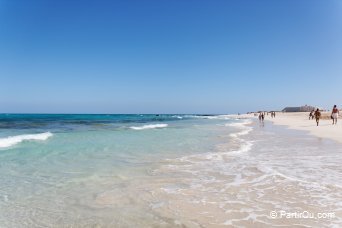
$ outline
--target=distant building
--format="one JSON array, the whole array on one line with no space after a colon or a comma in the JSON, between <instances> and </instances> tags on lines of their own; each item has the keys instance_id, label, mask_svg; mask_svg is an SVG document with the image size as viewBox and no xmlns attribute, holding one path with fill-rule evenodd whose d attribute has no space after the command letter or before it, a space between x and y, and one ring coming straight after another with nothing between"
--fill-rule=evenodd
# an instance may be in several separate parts
<instances>
[{"instance_id":1,"label":"distant building","mask_svg":"<svg viewBox=\"0 0 342 228\"><path fill-rule=\"evenodd\" d=\"M294 107L287 107L282 110L282 112L309 112L316 109L317 107L305 105L306 106Z\"/></svg>"},{"instance_id":2,"label":"distant building","mask_svg":"<svg viewBox=\"0 0 342 228\"><path fill-rule=\"evenodd\" d=\"M300 112L300 107L286 107L281 111L284 112Z\"/></svg>"}]
</instances>

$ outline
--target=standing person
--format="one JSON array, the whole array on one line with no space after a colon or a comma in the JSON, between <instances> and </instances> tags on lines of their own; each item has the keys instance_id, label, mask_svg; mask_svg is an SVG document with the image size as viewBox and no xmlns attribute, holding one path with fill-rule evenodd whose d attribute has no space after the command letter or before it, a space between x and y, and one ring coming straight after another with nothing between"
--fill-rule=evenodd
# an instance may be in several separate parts
<instances>
[{"instance_id":1,"label":"standing person","mask_svg":"<svg viewBox=\"0 0 342 228\"><path fill-rule=\"evenodd\" d=\"M273 116L275 119L276 115L275 110L273 113Z\"/></svg>"},{"instance_id":2,"label":"standing person","mask_svg":"<svg viewBox=\"0 0 342 228\"><path fill-rule=\"evenodd\" d=\"M262 122L264 122L264 116L265 118L264 112L261 116Z\"/></svg>"},{"instance_id":3,"label":"standing person","mask_svg":"<svg viewBox=\"0 0 342 228\"><path fill-rule=\"evenodd\" d=\"M317 109L314 114L316 120L317 126L319 125L319 121L321 117L321 113L318 108Z\"/></svg>"},{"instance_id":4,"label":"standing person","mask_svg":"<svg viewBox=\"0 0 342 228\"><path fill-rule=\"evenodd\" d=\"M338 114L339 116L339 111L336 105L335 104L332 110L331 118L333 119L333 125L336 124L337 124Z\"/></svg>"},{"instance_id":5,"label":"standing person","mask_svg":"<svg viewBox=\"0 0 342 228\"><path fill-rule=\"evenodd\" d=\"M261 115L263 114L259 113L259 117L257 118L259 118L259 122L261 122Z\"/></svg>"}]
</instances>

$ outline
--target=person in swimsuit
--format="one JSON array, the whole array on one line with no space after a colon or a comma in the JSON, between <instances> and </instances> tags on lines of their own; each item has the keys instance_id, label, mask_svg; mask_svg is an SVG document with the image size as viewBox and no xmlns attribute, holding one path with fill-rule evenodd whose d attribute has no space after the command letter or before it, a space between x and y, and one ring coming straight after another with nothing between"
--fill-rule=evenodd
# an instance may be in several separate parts
<instances>
[{"instance_id":1,"label":"person in swimsuit","mask_svg":"<svg viewBox=\"0 0 342 228\"><path fill-rule=\"evenodd\" d=\"M335 124L336 126L338 117L339 114L339 111L336 105L334 105L334 108L333 106L331 117L333 121L333 126Z\"/></svg>"},{"instance_id":2,"label":"person in swimsuit","mask_svg":"<svg viewBox=\"0 0 342 228\"><path fill-rule=\"evenodd\" d=\"M317 109L314 114L316 120L317 126L319 125L319 121L321 117L321 113L318 108Z\"/></svg>"}]
</instances>

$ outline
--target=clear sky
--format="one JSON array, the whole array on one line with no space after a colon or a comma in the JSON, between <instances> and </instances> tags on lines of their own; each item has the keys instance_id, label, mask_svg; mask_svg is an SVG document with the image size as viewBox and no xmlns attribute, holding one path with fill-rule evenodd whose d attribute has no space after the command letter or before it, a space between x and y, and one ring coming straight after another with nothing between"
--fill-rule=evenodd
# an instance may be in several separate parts
<instances>
[{"instance_id":1,"label":"clear sky","mask_svg":"<svg viewBox=\"0 0 342 228\"><path fill-rule=\"evenodd\" d=\"M342 1L338 0L156 0L123 0L119 1L101 0L86 1L82 0L0 0L0 112L79 113L232 113L268 109L280 109L284 107L308 104L330 108L334 103L342 107Z\"/></svg>"}]
</instances>

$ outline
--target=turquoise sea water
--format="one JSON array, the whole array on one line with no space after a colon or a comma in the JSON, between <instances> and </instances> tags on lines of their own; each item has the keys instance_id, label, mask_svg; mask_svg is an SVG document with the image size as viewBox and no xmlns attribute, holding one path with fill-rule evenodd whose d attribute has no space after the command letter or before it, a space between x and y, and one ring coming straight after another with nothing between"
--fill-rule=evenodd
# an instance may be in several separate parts
<instances>
[{"instance_id":1,"label":"turquoise sea water","mask_svg":"<svg viewBox=\"0 0 342 228\"><path fill-rule=\"evenodd\" d=\"M205 227L236 226L247 227L285 225L291 226L296 225L324 227L338 226L341 222L341 209L342 189L340 184L342 180L340 145L331 141L314 138L300 132L289 130L267 123L260 125L252 119L238 119L228 116L178 115L38 115L0 114L0 227ZM269 217L270 211L283 209L289 212L305 210L315 213L320 211L335 213L336 218L323 220L293 219L273 219Z\"/></svg>"},{"instance_id":2,"label":"turquoise sea water","mask_svg":"<svg viewBox=\"0 0 342 228\"><path fill-rule=\"evenodd\" d=\"M83 225L107 224L110 219L106 213L102 214L100 210L94 214L88 211L91 207L96 207L96 198L102 193L115 188L116 184L130 183L129 179L140 178L147 173L163 159L180 157L186 155L214 150L215 145L221 141L217 136L219 131L230 132L227 128L217 129L217 124L227 123L227 119L213 121L210 116L178 115L40 115L2 114L0 118L0 171L3 176L0 189L0 206L1 210L0 225L10 227L19 225L30 226L40 226L82 224L84 218L98 217L93 221Z\"/></svg>"}]
</instances>

